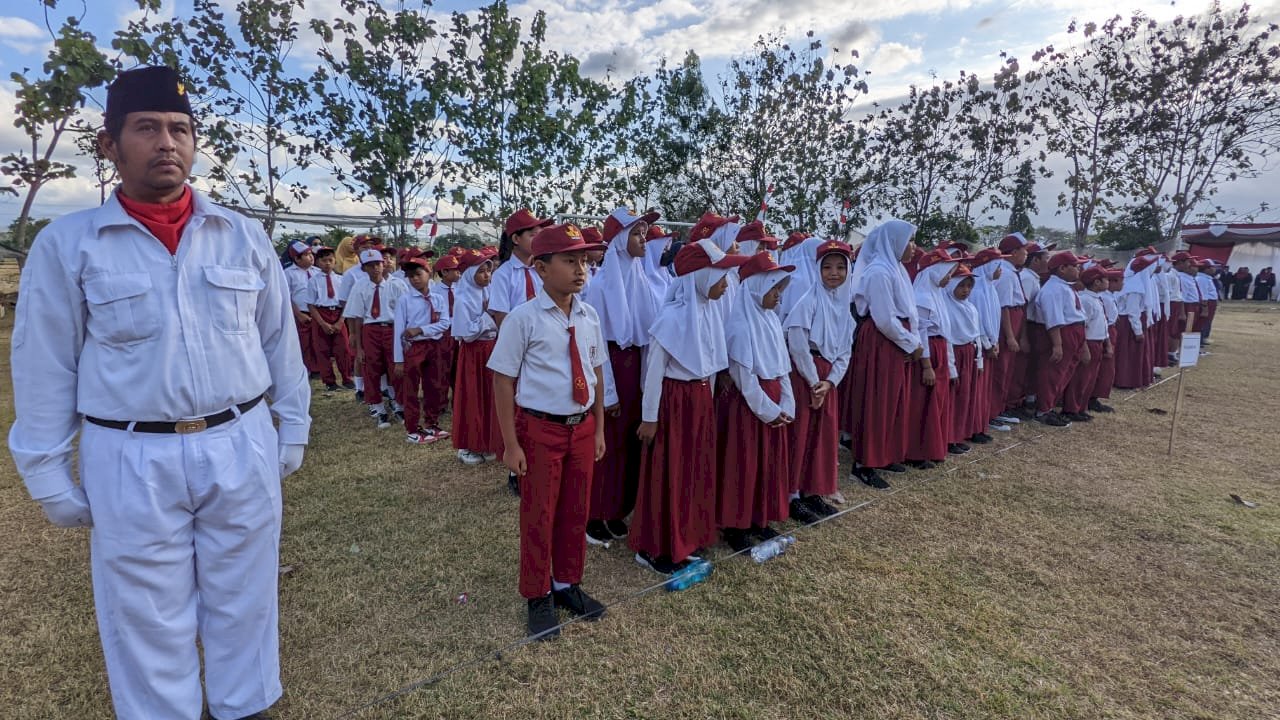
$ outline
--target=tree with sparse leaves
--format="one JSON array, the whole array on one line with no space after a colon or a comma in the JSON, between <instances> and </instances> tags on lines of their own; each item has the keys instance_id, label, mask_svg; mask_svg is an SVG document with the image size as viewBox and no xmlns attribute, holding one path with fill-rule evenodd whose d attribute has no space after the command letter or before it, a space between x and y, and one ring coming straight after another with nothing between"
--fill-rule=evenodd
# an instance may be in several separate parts
<instances>
[{"instance_id":1,"label":"tree with sparse leaves","mask_svg":"<svg viewBox=\"0 0 1280 720\"><path fill-rule=\"evenodd\" d=\"M1027 237L1033 236L1033 228L1030 217L1030 213L1037 212L1035 197L1035 178L1032 161L1028 159L1023 161L1017 172L1016 179L1010 202L1010 218L1007 224L1007 232L1021 232Z\"/></svg>"}]
</instances>

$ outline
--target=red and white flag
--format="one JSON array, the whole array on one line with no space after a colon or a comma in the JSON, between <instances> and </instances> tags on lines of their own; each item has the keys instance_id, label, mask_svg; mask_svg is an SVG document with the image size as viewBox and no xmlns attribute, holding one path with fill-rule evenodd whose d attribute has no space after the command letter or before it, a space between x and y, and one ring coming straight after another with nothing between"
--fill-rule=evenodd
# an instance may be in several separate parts
<instances>
[{"instance_id":1,"label":"red and white flag","mask_svg":"<svg viewBox=\"0 0 1280 720\"><path fill-rule=\"evenodd\" d=\"M767 188L765 196L761 204L757 215L755 219L760 222L764 222L770 199L774 189L773 184L769 184Z\"/></svg>"},{"instance_id":2,"label":"red and white flag","mask_svg":"<svg viewBox=\"0 0 1280 720\"><path fill-rule=\"evenodd\" d=\"M844 199L842 202L842 206L840 216L840 223L845 224L848 222L847 217L847 212L851 206L851 201L848 199Z\"/></svg>"},{"instance_id":3,"label":"red and white flag","mask_svg":"<svg viewBox=\"0 0 1280 720\"><path fill-rule=\"evenodd\" d=\"M438 230L438 222L436 213L434 212L423 218L418 218L413 221L415 231L421 229L423 225L430 224L431 226L429 233L429 237L436 237Z\"/></svg>"}]
</instances>

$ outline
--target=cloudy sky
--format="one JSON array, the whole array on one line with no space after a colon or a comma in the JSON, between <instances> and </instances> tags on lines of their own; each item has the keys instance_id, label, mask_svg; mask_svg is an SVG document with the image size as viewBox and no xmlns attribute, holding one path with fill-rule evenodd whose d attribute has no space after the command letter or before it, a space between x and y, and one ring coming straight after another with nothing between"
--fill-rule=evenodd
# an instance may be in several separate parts
<instances>
[{"instance_id":1,"label":"cloudy sky","mask_svg":"<svg viewBox=\"0 0 1280 720\"><path fill-rule=\"evenodd\" d=\"M860 0L512 0L513 14L530 18L538 9L546 12L551 43L580 57L588 73L626 77L647 71L663 58L679 59L690 48L701 54L710 77L731 57L745 51L762 33L797 39L812 29L828 48L859 52L858 67L868 71L872 99L896 97L912 84L931 83L931 76L954 77L964 69L988 78L999 65L1001 50L1024 59L1044 44L1065 42L1065 28L1072 19L1101 21L1118 12L1141 11L1160 20L1198 12L1210 5L1207 0L1148 1L1104 0ZM0 8L0 114L0 118L12 117L13 87L9 74L39 67L50 44L39 0L7 0ZM40 192L35 215L46 216L96 204L99 196L84 177L55 183ZM1280 206L1270 195L1280 174L1273 166L1260 177L1225 185L1216 202L1242 215L1265 201ZM137 9L133 0L84 0L89 8L82 24L107 48L111 37ZM374 214L373 206L312 184L314 193L298 210ZM1070 216L1055 214L1059 183L1051 179L1040 182L1038 225L1069 228ZM0 122L0 156L25 147L24 136L8 122ZM330 19L341 13L339 0L307 0L307 14ZM1256 13L1273 18L1280 16L1280 0L1260 0L1252 4ZM7 224L19 211L19 201L0 197L0 223ZM441 0L434 7L441 13L475 8L482 3ZM165 12L179 15L190 11L190 0L165 1ZM294 51L299 62L309 63L312 48L301 46ZM68 142L62 157L82 165ZM1260 220L1280 221L1279 209L1259 216ZM80 8L78 0L61 0L62 7ZM234 6L234 0L220 0L226 7Z\"/></svg>"}]
</instances>

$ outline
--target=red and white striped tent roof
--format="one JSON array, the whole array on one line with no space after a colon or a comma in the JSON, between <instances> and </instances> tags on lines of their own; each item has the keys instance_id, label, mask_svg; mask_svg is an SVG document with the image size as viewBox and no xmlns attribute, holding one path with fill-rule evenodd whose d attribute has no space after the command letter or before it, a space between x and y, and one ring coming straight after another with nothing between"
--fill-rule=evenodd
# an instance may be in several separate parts
<instances>
[{"instance_id":1,"label":"red and white striped tent roof","mask_svg":"<svg viewBox=\"0 0 1280 720\"><path fill-rule=\"evenodd\" d=\"M1212 223L1187 225L1182 228L1182 239L1184 243L1210 246L1217 245L1230 245L1243 242L1280 242L1280 223Z\"/></svg>"}]
</instances>

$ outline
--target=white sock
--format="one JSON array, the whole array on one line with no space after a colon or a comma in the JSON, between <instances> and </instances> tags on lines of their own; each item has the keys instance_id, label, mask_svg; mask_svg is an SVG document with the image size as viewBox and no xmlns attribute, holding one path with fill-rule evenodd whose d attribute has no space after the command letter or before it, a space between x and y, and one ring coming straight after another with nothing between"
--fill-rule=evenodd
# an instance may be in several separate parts
<instances>
[{"instance_id":1,"label":"white sock","mask_svg":"<svg viewBox=\"0 0 1280 720\"><path fill-rule=\"evenodd\" d=\"M356 377L354 380L355 386L357 391L364 391L364 382L362 377Z\"/></svg>"},{"instance_id":2,"label":"white sock","mask_svg":"<svg viewBox=\"0 0 1280 720\"><path fill-rule=\"evenodd\" d=\"M789 500L795 500L800 498L800 493L798 492L792 492L789 497Z\"/></svg>"},{"instance_id":3,"label":"white sock","mask_svg":"<svg viewBox=\"0 0 1280 720\"><path fill-rule=\"evenodd\" d=\"M552 584L553 590L562 591L568 589L572 585L568 583L564 583L557 581L553 579Z\"/></svg>"}]
</instances>

